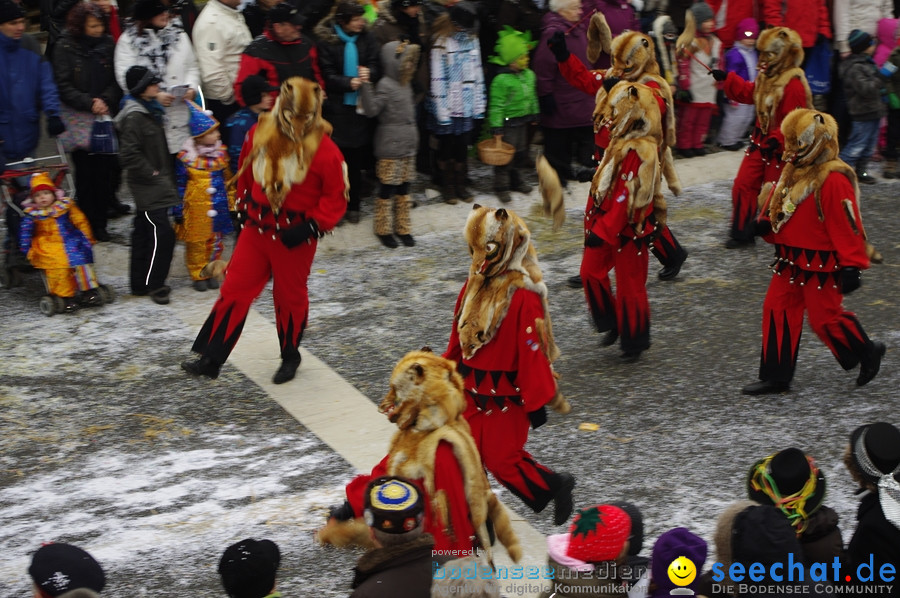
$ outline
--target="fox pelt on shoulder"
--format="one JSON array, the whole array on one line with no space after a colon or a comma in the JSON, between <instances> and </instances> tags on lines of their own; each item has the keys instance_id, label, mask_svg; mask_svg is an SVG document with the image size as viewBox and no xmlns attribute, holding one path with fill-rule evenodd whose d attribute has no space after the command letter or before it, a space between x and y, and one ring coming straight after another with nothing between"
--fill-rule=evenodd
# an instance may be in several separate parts
<instances>
[{"instance_id":1,"label":"fox pelt on shoulder","mask_svg":"<svg viewBox=\"0 0 900 598\"><path fill-rule=\"evenodd\" d=\"M541 350L551 364L557 359L560 353L554 339L549 311L548 292L527 225L515 212L504 208L496 209L475 204L469 215L464 232L472 258L466 290L454 319L464 358L471 358L483 346L493 339L507 313L514 293L519 289L526 289L540 295L545 318L535 321ZM558 392L549 405L554 411L567 414L571 409L568 401Z\"/></svg>"},{"instance_id":2,"label":"fox pelt on shoulder","mask_svg":"<svg viewBox=\"0 0 900 598\"><path fill-rule=\"evenodd\" d=\"M282 83L279 94L271 111L260 114L250 153L245 158L240 171L252 167L254 178L262 187L273 210L277 213L292 186L303 182L323 136L331 134L332 126L321 117L324 94L318 83L299 77L291 77Z\"/></svg>"},{"instance_id":3,"label":"fox pelt on shoulder","mask_svg":"<svg viewBox=\"0 0 900 598\"><path fill-rule=\"evenodd\" d=\"M399 428L391 440L388 453L387 474L423 480L427 499L431 501L432 510L448 527L448 535L453 533L446 496L435 488L434 472L436 452L441 441L449 443L460 466L472 523L481 545L491 561L490 543L486 522L489 517L497 537L515 563L522 557L522 550L507 513L491 489L476 445L463 414L466 408L463 380L456 370L455 363L427 350L408 352L394 367L390 380L390 389L378 408ZM341 545L356 542L369 532L365 523L361 518L331 525L319 531L317 537L320 542Z\"/></svg>"},{"instance_id":4,"label":"fox pelt on shoulder","mask_svg":"<svg viewBox=\"0 0 900 598\"><path fill-rule=\"evenodd\" d=\"M759 57L754 90L754 101L760 129L764 135L769 133L770 122L783 97L785 88L791 80L796 78L800 80L805 90L807 106L812 106L812 94L804 71L800 66L804 60L803 42L798 33L790 28L782 27L775 27L761 31L756 45Z\"/></svg>"},{"instance_id":5,"label":"fox pelt on shoulder","mask_svg":"<svg viewBox=\"0 0 900 598\"><path fill-rule=\"evenodd\" d=\"M810 109L796 109L788 114L782 122L781 129L784 136L784 148L783 159L785 163L781 176L775 185L770 182L765 184L759 197L760 207L767 210L774 232L778 232L789 220L799 205L812 194L816 202L819 219L824 220L824 211L821 206L821 190L830 173L837 172L847 177L853 186L855 199L859 199L859 187L855 170L839 158L838 131L837 123L831 115ZM865 233L862 222L857 222L852 203L844 211L852 228L865 238ZM872 261L879 262L880 255L870 243L866 241L867 252ZM850 203L849 197L843 201Z\"/></svg>"},{"instance_id":6,"label":"fox pelt on shoulder","mask_svg":"<svg viewBox=\"0 0 900 598\"><path fill-rule=\"evenodd\" d=\"M659 147L663 135L660 120L660 110L652 89L642 84L620 81L610 91L599 116L595 114L599 120L595 126L608 126L610 130L610 143L593 177L590 193L598 206L613 186L621 164L629 151L634 150L642 161L637 176L626 181L628 193L628 216L639 233L643 227L643 221L633 221L634 213L653 203L657 221L664 224L666 205L661 192L662 169Z\"/></svg>"}]
</instances>

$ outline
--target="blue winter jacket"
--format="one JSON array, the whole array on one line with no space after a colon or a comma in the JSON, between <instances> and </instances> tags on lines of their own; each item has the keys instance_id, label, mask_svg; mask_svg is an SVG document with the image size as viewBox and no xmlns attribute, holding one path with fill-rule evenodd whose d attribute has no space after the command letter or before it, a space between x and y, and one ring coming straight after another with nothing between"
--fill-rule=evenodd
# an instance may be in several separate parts
<instances>
[{"instance_id":1,"label":"blue winter jacket","mask_svg":"<svg viewBox=\"0 0 900 598\"><path fill-rule=\"evenodd\" d=\"M15 40L0 33L0 141L0 151L8 162L17 161L34 153L39 141L39 115L42 110L48 116L58 116L60 105L56 86L53 77L51 64L43 59L38 49L23 36L22 40Z\"/></svg>"}]
</instances>

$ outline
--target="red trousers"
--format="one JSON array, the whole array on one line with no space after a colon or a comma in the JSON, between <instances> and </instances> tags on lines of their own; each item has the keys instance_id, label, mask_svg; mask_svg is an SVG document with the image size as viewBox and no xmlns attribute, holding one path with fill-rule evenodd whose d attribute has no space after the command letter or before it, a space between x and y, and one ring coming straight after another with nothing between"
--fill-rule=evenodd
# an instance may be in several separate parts
<instances>
[{"instance_id":1,"label":"red trousers","mask_svg":"<svg viewBox=\"0 0 900 598\"><path fill-rule=\"evenodd\" d=\"M482 411L476 408L471 398L467 398L468 408L465 415L485 467L497 480L536 512L543 511L559 488L558 474L537 462L524 448L529 433L530 421L523 407L507 401L505 411L498 408Z\"/></svg>"},{"instance_id":2,"label":"red trousers","mask_svg":"<svg viewBox=\"0 0 900 598\"><path fill-rule=\"evenodd\" d=\"M317 245L315 241L289 249L268 233L261 234L251 227L241 233L229 264L219 297L193 345L192 350L220 364L226 360L238 340L251 305L271 278L273 279L273 299L282 359L296 359L299 355L299 345L307 323L309 304L307 282Z\"/></svg>"},{"instance_id":3,"label":"red trousers","mask_svg":"<svg viewBox=\"0 0 900 598\"><path fill-rule=\"evenodd\" d=\"M683 104L680 110L677 125L677 148L682 149L701 149L705 138L709 130L711 120L715 106L711 104L690 103Z\"/></svg>"},{"instance_id":4,"label":"red trousers","mask_svg":"<svg viewBox=\"0 0 900 598\"><path fill-rule=\"evenodd\" d=\"M761 380L784 382L790 382L794 373L805 310L808 314L810 326L831 351L845 371L854 368L869 350L871 342L854 314L844 309L842 303L843 295L830 283L819 288L814 279L802 285L799 278L793 281L785 271L782 275L773 275L763 304L763 341L759 376Z\"/></svg>"},{"instance_id":5,"label":"red trousers","mask_svg":"<svg viewBox=\"0 0 900 598\"><path fill-rule=\"evenodd\" d=\"M780 178L782 165L780 158L764 159L756 146L752 145L747 151L740 166L732 188L732 201L733 207L730 236L734 239L746 242L753 240L754 234L753 224L757 214L758 206L758 197L764 183L770 181L774 183Z\"/></svg>"},{"instance_id":6,"label":"red trousers","mask_svg":"<svg viewBox=\"0 0 900 598\"><path fill-rule=\"evenodd\" d=\"M619 334L622 350L626 352L641 351L650 348L650 312L646 284L649 252L647 246L638 239L638 243L627 241L619 249L606 242L598 247L585 247L580 271L590 312L599 333L614 329ZM616 272L616 293L612 290L609 273L614 267Z\"/></svg>"}]
</instances>

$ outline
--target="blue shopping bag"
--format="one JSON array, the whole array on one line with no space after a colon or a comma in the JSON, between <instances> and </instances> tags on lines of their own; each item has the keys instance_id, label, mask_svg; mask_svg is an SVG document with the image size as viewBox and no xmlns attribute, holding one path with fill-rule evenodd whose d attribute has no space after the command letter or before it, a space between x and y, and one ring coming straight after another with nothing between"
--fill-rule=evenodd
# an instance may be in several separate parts
<instances>
[{"instance_id":1,"label":"blue shopping bag","mask_svg":"<svg viewBox=\"0 0 900 598\"><path fill-rule=\"evenodd\" d=\"M832 53L830 40L824 40L817 43L810 51L805 69L805 73L812 93L814 95L821 95L828 94L831 89L831 61Z\"/></svg>"}]
</instances>

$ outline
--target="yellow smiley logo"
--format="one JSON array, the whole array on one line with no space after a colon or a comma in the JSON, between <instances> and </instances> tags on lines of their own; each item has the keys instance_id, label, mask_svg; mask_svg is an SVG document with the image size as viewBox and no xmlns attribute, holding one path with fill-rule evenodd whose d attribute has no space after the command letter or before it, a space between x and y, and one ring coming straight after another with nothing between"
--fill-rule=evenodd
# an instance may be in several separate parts
<instances>
[{"instance_id":1,"label":"yellow smiley logo","mask_svg":"<svg viewBox=\"0 0 900 598\"><path fill-rule=\"evenodd\" d=\"M673 561L669 566L667 571L670 581L677 586L686 586L693 582L696 577L697 570L693 562L686 557L680 556Z\"/></svg>"}]
</instances>

